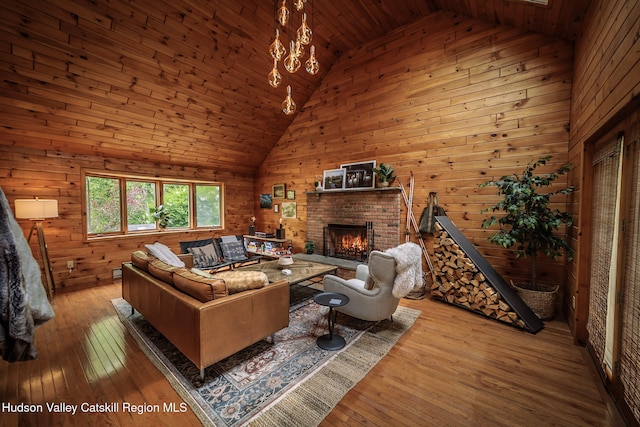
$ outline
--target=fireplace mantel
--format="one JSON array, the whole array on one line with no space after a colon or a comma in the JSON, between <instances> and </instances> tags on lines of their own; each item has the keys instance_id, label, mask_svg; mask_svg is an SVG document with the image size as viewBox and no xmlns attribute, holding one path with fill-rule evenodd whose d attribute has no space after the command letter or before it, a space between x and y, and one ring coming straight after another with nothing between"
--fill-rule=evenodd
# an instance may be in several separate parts
<instances>
[{"instance_id":1,"label":"fireplace mantel","mask_svg":"<svg viewBox=\"0 0 640 427\"><path fill-rule=\"evenodd\" d=\"M398 245L400 240L400 229L402 202L401 191L400 187L389 187L385 188L319 191L305 192L307 196L307 228L306 239L316 243L316 254L324 254L324 227L329 224L363 225L371 221L375 234L374 249L384 250Z\"/></svg>"},{"instance_id":2,"label":"fireplace mantel","mask_svg":"<svg viewBox=\"0 0 640 427\"><path fill-rule=\"evenodd\" d=\"M379 188L363 188L353 189L331 190L320 190L305 192L305 194L314 194L319 197L323 195L330 194L356 193L363 192L374 192L397 191L401 191L400 187L381 187Z\"/></svg>"}]
</instances>

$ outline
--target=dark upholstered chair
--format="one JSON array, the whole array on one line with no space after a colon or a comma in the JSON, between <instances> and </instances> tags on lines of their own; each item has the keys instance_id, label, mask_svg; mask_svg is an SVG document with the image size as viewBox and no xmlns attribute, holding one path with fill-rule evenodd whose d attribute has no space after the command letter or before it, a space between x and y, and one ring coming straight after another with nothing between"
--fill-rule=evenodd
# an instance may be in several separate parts
<instances>
[{"instance_id":1,"label":"dark upholstered chair","mask_svg":"<svg viewBox=\"0 0 640 427\"><path fill-rule=\"evenodd\" d=\"M243 236L238 235L234 236L225 236L215 239L217 245L220 249L223 260L232 264L233 268L252 264L259 263L262 257L261 255L257 255L249 254L246 249Z\"/></svg>"},{"instance_id":2,"label":"dark upholstered chair","mask_svg":"<svg viewBox=\"0 0 640 427\"><path fill-rule=\"evenodd\" d=\"M211 238L197 240L180 242L181 253L186 254L192 254L194 261L194 267L206 270L215 270L225 268L231 269L233 266L233 262L226 261L223 257L222 252L216 241Z\"/></svg>"}]
</instances>

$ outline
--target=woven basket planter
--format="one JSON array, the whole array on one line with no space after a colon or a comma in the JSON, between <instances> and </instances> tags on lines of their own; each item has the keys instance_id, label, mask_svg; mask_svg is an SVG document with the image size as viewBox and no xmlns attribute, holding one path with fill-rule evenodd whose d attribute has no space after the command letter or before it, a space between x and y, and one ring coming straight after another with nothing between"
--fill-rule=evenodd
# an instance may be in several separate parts
<instances>
[{"instance_id":1,"label":"woven basket planter","mask_svg":"<svg viewBox=\"0 0 640 427\"><path fill-rule=\"evenodd\" d=\"M549 320L554 318L556 303L559 286L557 285L543 285L539 284L535 286L529 283L516 283L514 286L519 296L532 310L541 320Z\"/></svg>"}]
</instances>

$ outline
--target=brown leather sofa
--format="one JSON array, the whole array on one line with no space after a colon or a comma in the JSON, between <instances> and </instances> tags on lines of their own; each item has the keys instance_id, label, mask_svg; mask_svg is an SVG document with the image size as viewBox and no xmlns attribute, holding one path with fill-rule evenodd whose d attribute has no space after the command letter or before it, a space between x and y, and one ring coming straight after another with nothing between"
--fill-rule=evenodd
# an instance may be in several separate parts
<instances>
[{"instance_id":1,"label":"brown leather sofa","mask_svg":"<svg viewBox=\"0 0 640 427\"><path fill-rule=\"evenodd\" d=\"M224 288L216 287L212 301L202 302L157 277L170 278L173 272L153 272L155 276L148 271L152 268L132 257L132 262L123 263L122 288L122 297L200 369L200 378L204 380L204 369L287 326L289 322L289 284L285 281L271 283L263 287L230 294ZM192 264L191 255L181 255L180 257L185 263L188 270Z\"/></svg>"}]
</instances>

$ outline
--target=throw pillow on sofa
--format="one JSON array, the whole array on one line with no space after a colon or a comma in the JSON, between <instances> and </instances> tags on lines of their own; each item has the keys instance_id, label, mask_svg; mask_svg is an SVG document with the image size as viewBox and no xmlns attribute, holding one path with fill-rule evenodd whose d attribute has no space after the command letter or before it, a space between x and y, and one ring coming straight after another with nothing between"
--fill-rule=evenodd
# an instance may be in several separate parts
<instances>
[{"instance_id":1,"label":"throw pillow on sofa","mask_svg":"<svg viewBox=\"0 0 640 427\"><path fill-rule=\"evenodd\" d=\"M213 244L209 244L204 246L187 248L187 250L193 257L193 263L196 268L203 268L212 267L219 263L220 258Z\"/></svg>"},{"instance_id":2,"label":"throw pillow on sofa","mask_svg":"<svg viewBox=\"0 0 640 427\"><path fill-rule=\"evenodd\" d=\"M211 276L221 279L226 283L227 289L230 295L248 290L261 288L268 285L269 281L265 273L257 271L239 271L235 270L233 271L227 271L216 273Z\"/></svg>"},{"instance_id":3,"label":"throw pillow on sofa","mask_svg":"<svg viewBox=\"0 0 640 427\"><path fill-rule=\"evenodd\" d=\"M228 292L224 280L220 279L204 277L194 273L185 268L176 268L173 277L174 286L178 289L203 303L228 296Z\"/></svg>"},{"instance_id":4,"label":"throw pillow on sofa","mask_svg":"<svg viewBox=\"0 0 640 427\"><path fill-rule=\"evenodd\" d=\"M244 245L240 242L236 240L237 241L221 242L220 245L224 255L224 259L228 261L247 261L248 259Z\"/></svg>"},{"instance_id":5,"label":"throw pillow on sofa","mask_svg":"<svg viewBox=\"0 0 640 427\"><path fill-rule=\"evenodd\" d=\"M168 284L173 285L173 271L178 268L163 261L159 259L156 259L148 262L148 271L151 275L164 282Z\"/></svg>"},{"instance_id":6,"label":"throw pillow on sofa","mask_svg":"<svg viewBox=\"0 0 640 427\"><path fill-rule=\"evenodd\" d=\"M149 252L151 254L157 258L167 263L176 267L185 267L185 263L179 259L177 255L170 250L172 249L161 243L157 242L153 244L146 244L145 246Z\"/></svg>"},{"instance_id":7,"label":"throw pillow on sofa","mask_svg":"<svg viewBox=\"0 0 640 427\"><path fill-rule=\"evenodd\" d=\"M133 252L131 256L131 261L134 266L148 273L148 264L152 261L156 259L156 258L143 251L138 250Z\"/></svg>"}]
</instances>

